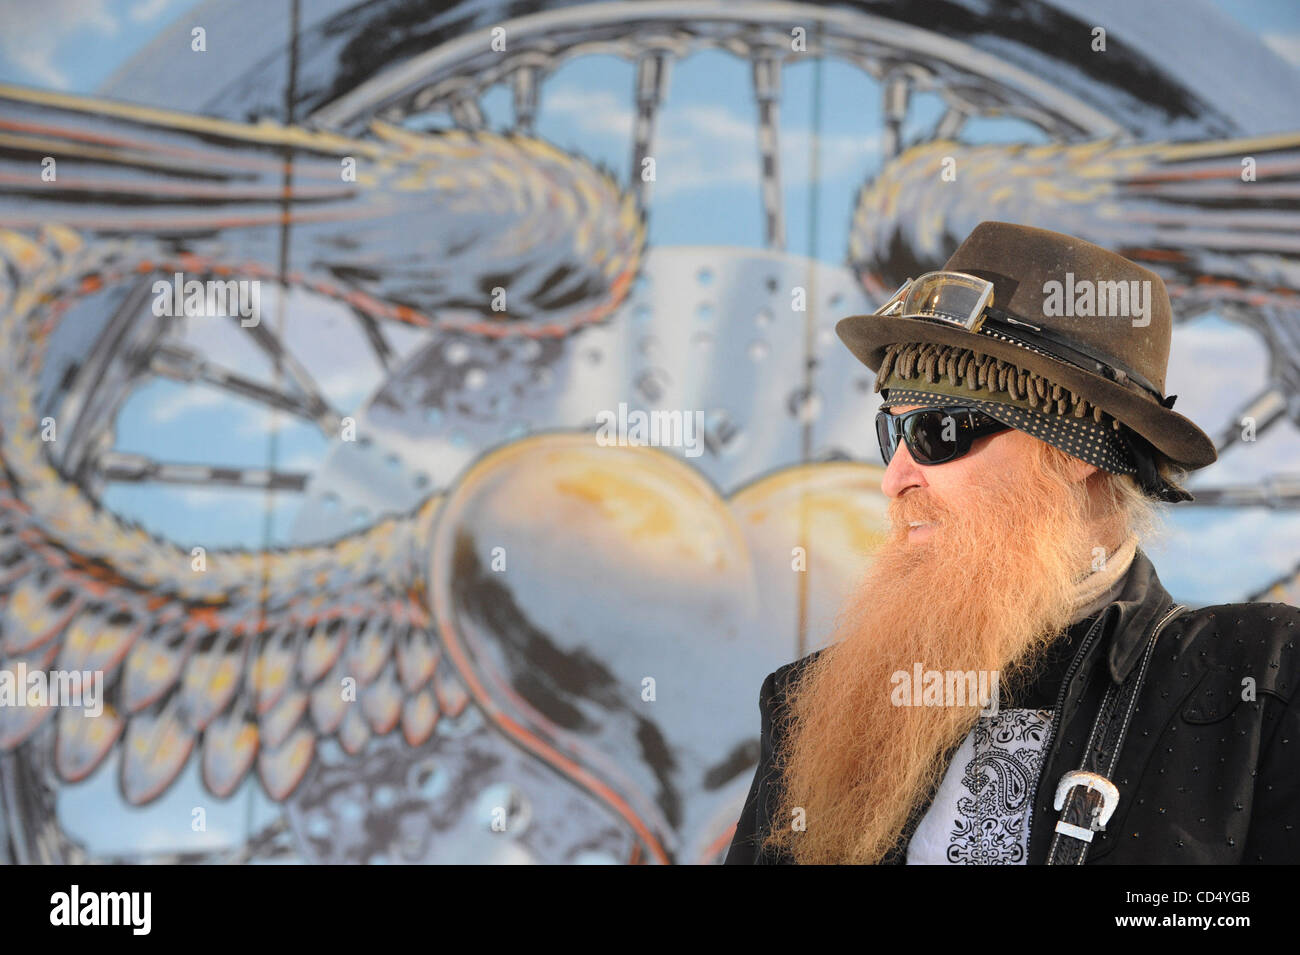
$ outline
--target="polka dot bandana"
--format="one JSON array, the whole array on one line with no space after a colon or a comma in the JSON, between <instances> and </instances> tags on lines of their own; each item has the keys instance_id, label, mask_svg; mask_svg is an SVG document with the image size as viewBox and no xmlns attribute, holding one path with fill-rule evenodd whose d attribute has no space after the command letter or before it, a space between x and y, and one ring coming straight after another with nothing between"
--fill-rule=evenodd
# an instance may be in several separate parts
<instances>
[{"instance_id":1,"label":"polka dot bandana","mask_svg":"<svg viewBox=\"0 0 1300 955\"><path fill-rule=\"evenodd\" d=\"M1005 424L1030 434L1067 453L1112 473L1121 474L1135 474L1137 469L1131 457L1110 428L1090 419L1061 417L975 397L969 394L949 395L940 393L890 387L881 407L888 408L898 405L952 404L958 402L972 406Z\"/></svg>"}]
</instances>

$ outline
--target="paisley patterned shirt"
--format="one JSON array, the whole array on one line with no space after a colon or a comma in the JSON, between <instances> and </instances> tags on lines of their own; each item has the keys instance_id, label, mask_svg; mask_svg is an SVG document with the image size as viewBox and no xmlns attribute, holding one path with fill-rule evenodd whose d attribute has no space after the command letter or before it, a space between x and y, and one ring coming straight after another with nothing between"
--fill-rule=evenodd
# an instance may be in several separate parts
<instances>
[{"instance_id":1,"label":"paisley patterned shirt","mask_svg":"<svg viewBox=\"0 0 1300 955\"><path fill-rule=\"evenodd\" d=\"M953 758L930 807L908 845L906 864L1025 864L1028 844L1029 813L1051 715L1050 709L1013 708L999 710L994 716L981 716Z\"/></svg>"}]
</instances>

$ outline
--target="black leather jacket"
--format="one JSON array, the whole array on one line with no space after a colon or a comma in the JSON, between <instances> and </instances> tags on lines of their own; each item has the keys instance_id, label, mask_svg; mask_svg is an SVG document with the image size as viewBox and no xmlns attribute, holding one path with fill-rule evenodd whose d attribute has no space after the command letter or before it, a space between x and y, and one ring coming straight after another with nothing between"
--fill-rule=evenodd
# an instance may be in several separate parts
<instances>
[{"instance_id":1,"label":"black leather jacket","mask_svg":"<svg viewBox=\"0 0 1300 955\"><path fill-rule=\"evenodd\" d=\"M1112 780L1120 790L1119 804L1105 831L1096 833L1085 864L1300 864L1300 701L1293 702L1300 687L1300 609L1283 603L1241 603L1208 606L1176 616L1161 628L1150 665ZM1063 774L1081 766L1082 752L1107 682L1121 682L1138 661L1147 639L1175 605L1139 547L1118 598L1103 610L1100 637L1083 648L1059 694L1031 818L1028 865L1046 861L1059 813L1052 808L1055 786ZM729 864L787 864L791 858L756 849L776 805L772 733L789 681L815 653L769 673L760 690L760 760L725 862ZM917 806L884 864L904 863L907 841L929 803Z\"/></svg>"}]
</instances>

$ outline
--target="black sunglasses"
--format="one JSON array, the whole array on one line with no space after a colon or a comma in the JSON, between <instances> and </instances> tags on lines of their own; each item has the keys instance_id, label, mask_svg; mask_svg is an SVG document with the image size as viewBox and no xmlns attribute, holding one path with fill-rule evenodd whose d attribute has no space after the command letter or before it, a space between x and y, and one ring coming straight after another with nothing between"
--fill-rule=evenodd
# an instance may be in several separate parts
<instances>
[{"instance_id":1,"label":"black sunglasses","mask_svg":"<svg viewBox=\"0 0 1300 955\"><path fill-rule=\"evenodd\" d=\"M912 458L918 465L936 465L956 459L967 453L976 439L997 433L1011 427L980 411L966 406L953 405L915 409L899 415L893 415L882 409L876 417L877 434L883 461L887 467L900 441L904 440Z\"/></svg>"}]
</instances>

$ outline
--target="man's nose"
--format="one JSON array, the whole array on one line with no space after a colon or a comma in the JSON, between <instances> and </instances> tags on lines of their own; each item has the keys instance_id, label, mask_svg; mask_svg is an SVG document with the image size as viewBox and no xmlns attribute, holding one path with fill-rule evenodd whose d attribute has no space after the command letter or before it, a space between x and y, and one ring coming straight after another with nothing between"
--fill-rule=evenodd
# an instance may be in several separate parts
<instances>
[{"instance_id":1,"label":"man's nose","mask_svg":"<svg viewBox=\"0 0 1300 955\"><path fill-rule=\"evenodd\" d=\"M927 486L923 470L912 458L905 442L900 441L890 460L881 483L882 490L889 498L894 498L910 487L923 487Z\"/></svg>"}]
</instances>

